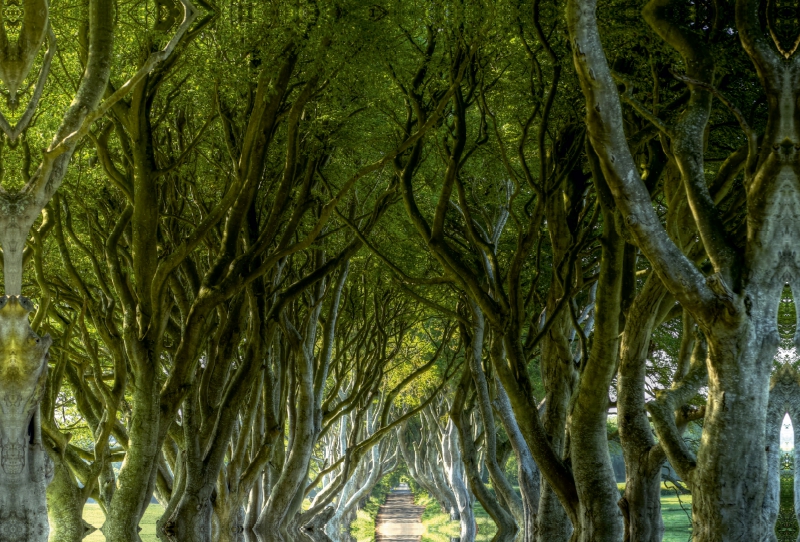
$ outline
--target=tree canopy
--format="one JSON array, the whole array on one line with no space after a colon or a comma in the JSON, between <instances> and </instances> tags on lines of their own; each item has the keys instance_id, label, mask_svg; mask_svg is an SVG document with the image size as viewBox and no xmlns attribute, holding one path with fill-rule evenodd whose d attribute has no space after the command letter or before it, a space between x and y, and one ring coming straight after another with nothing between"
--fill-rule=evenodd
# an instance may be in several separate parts
<instances>
[{"instance_id":1,"label":"tree canopy","mask_svg":"<svg viewBox=\"0 0 800 542\"><path fill-rule=\"evenodd\" d=\"M795 241L800 237L798 6L791 2L650 0L495 1L109 0L4 0L0 29L0 241L4 295L0 303L0 542L78 542L97 527L108 542L143 542L139 525L148 507L158 508L157 537L174 542L346 541L357 509L387 481L406 480L459 523L461 542L476 541L474 506L479 502L496 526L498 542L661 542L661 483L664 478L692 496L692 539L698 542L778 541L780 428L784 415L800 415L797 315L793 298L800 271ZM101 526L82 520L90 498L105 516ZM618 488L613 457L625 464L625 486Z\"/></svg>"}]
</instances>

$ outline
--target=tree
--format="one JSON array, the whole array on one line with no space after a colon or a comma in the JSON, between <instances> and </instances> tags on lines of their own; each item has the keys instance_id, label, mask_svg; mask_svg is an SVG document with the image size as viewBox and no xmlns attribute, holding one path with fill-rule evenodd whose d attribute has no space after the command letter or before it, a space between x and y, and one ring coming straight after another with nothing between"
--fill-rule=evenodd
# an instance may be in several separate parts
<instances>
[{"instance_id":1,"label":"tree","mask_svg":"<svg viewBox=\"0 0 800 542\"><path fill-rule=\"evenodd\" d=\"M684 59L689 98L676 123L660 127L670 142L703 247L714 271L706 277L669 238L655 213L623 130L619 95L601 45L593 2L571 1L567 13L575 64L587 102L587 126L592 144L631 235L671 293L697 321L708 342L709 401L706 408L703 441L695 459L670 423L660 423L659 433L668 458L694 491L694 540L761 539L769 528L762 523L760 512L766 485L766 464L764 430L771 360L777 348L777 306L784 283L791 281L797 264L786 245L796 226L781 202L793 197L793 162L795 133L792 120L795 100L793 86L785 84L793 77L795 60L763 26L757 3L737 2L735 23L729 19L719 23L736 29L743 48L752 59L767 97L767 123L761 141L742 115L734 110L746 136L748 152L744 170L747 205L747 236L743 243L724 227L720 213L709 193L704 174L703 142L714 96L722 96L713 85L716 58L701 42L703 33L687 27L683 21L675 21L666 10L668 3L651 2L645 12L649 23ZM728 468L736 456L749 458L740 470ZM656 405L650 409L656 418L665 412ZM770 12L768 19L781 16ZM733 106L723 97L722 104Z\"/></svg>"},{"instance_id":2,"label":"tree","mask_svg":"<svg viewBox=\"0 0 800 542\"><path fill-rule=\"evenodd\" d=\"M78 542L91 528L80 517L90 497L106 516L101 530L111 542L140 542L139 523L154 496L164 510L157 527L160 539L237 542L256 535L268 542L344 540L355 511L388 473L404 472L457 520L465 542L476 537L472 506L479 501L498 526L495 541L661 541L660 482L668 462L692 491L695 540L770 540L775 518L774 426L780 393L769 396L770 379L787 379L774 354L795 348L797 314L790 309L799 266L794 253L797 154L795 25L784 8L739 0L735 10L723 3L650 0L643 11L626 0L551 2L286 2L154 0L129 7L96 0L67 5L33 1L5 6L0 34L0 183L0 239L6 295L0 311L0 389L8 407L0 413L0 540L26 520L24 539L44 540L49 520L54 542ZM608 441L618 439L626 469L626 488L619 499ZM520 488L506 475L512 453ZM687 441L702 430L698 447Z\"/></svg>"}]
</instances>

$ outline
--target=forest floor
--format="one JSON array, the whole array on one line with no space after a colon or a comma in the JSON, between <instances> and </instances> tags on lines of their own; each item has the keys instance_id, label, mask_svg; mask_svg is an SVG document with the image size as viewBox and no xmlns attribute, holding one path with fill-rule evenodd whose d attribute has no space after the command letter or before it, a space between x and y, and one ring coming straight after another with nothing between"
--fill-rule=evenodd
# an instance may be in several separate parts
<instances>
[{"instance_id":1,"label":"forest floor","mask_svg":"<svg viewBox=\"0 0 800 542\"><path fill-rule=\"evenodd\" d=\"M392 491L387 497L385 502L379 510L376 520L376 542L419 542L424 529L420 519L425 508L426 507L415 505L413 495L405 484L401 484L398 488Z\"/></svg>"}]
</instances>

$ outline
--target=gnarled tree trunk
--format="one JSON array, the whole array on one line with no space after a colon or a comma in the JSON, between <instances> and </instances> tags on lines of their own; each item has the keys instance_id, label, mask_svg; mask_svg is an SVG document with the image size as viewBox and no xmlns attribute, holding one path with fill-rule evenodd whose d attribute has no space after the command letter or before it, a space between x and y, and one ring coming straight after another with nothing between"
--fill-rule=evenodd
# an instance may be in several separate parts
<instances>
[{"instance_id":1,"label":"gnarled tree trunk","mask_svg":"<svg viewBox=\"0 0 800 542\"><path fill-rule=\"evenodd\" d=\"M651 407L662 444L673 467L692 487L695 542L759 540L764 536L762 513L767 475L765 428L770 370L778 344L777 309L784 283L795 281L800 269L794 247L800 228L795 211L799 198L797 165L800 129L796 122L800 58L793 53L780 54L763 22L777 13L760 14L762 4L753 0L737 1L736 26L745 51L751 56L767 96L769 117L762 143L740 115L749 148L744 177L747 197L747 235L743 250L730 237L708 189L703 168L704 140L710 112L715 61L711 47L674 15L680 3L653 1L644 12L650 25L685 59L689 97L678 124L667 131L703 246L715 272L706 278L670 239L656 215L624 134L620 98L599 37L594 0L569 0L567 12L574 61L586 100L587 122L590 138L617 205L633 238L669 290L697 322L708 342L708 398L701 444L696 457L687 448L676 427L671 409Z\"/></svg>"},{"instance_id":2,"label":"gnarled tree trunk","mask_svg":"<svg viewBox=\"0 0 800 542\"><path fill-rule=\"evenodd\" d=\"M0 426L0 542L46 542L49 530L47 515L46 489L53 476L53 464L43 446L39 418L39 403L44 392L47 370L48 350L52 342L49 335L39 338L29 326L28 315L34 308L29 299L19 296L2 296L0 300Z\"/></svg>"},{"instance_id":3,"label":"gnarled tree trunk","mask_svg":"<svg viewBox=\"0 0 800 542\"><path fill-rule=\"evenodd\" d=\"M54 478L47 489L47 509L51 532L48 542L79 542L97 529L84 521L82 516L85 502L82 492L67 464L60 458L55 458Z\"/></svg>"}]
</instances>

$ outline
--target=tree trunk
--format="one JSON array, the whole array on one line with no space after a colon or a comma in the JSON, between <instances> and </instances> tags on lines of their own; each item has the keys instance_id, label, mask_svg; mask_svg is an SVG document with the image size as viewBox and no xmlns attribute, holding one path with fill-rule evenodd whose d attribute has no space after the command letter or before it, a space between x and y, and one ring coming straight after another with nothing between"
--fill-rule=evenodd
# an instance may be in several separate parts
<instances>
[{"instance_id":1,"label":"tree trunk","mask_svg":"<svg viewBox=\"0 0 800 542\"><path fill-rule=\"evenodd\" d=\"M327 523L335 512L334 506L327 506L323 511L315 515L309 520L302 519L299 529L299 533L307 540L314 542L333 542L328 536L325 531Z\"/></svg>"},{"instance_id":2,"label":"tree trunk","mask_svg":"<svg viewBox=\"0 0 800 542\"><path fill-rule=\"evenodd\" d=\"M709 374L709 396L703 432L703 445L698 453L696 470L690 477L693 500L694 541L699 542L718 542L732 540L757 540L761 538L761 510L765 492L766 468L765 439L764 432L767 402L767 385L772 356L773 347L762 350L761 342L751 325L740 327L737 333L709 338L710 366L714 368ZM743 351L736 352L732 345L743 344Z\"/></svg>"},{"instance_id":3,"label":"tree trunk","mask_svg":"<svg viewBox=\"0 0 800 542\"><path fill-rule=\"evenodd\" d=\"M475 387L478 406L484 431L485 450L485 464L491 477L493 486L498 496L514 518L514 533L518 532L519 525L524 523L522 501L506 478L504 470L498 463L497 457L496 428L487 379L482 366L485 326L483 314L477 304L472 303L473 318L472 355L468 357L469 366ZM503 359L501 340L496 340L490 345L495 358Z\"/></svg>"},{"instance_id":4,"label":"tree trunk","mask_svg":"<svg viewBox=\"0 0 800 542\"><path fill-rule=\"evenodd\" d=\"M106 520L101 529L107 542L140 542L139 529L139 522L147 506L155 484L156 461L159 451L158 439L159 425L159 406L160 402L158 382L153 363L153 370L148 373L138 373L133 387L133 395L128 448L119 476L118 488L113 495Z\"/></svg>"},{"instance_id":5,"label":"tree trunk","mask_svg":"<svg viewBox=\"0 0 800 542\"><path fill-rule=\"evenodd\" d=\"M651 275L629 309L621 345L618 383L618 423L620 439L626 468L626 486L624 494L618 503L623 515L625 532L624 542L661 542L664 531L660 500L661 469L666 457L655 440L645 408L645 390L646 366L652 331L658 321L661 304L667 294L662 282L657 276ZM690 328L683 333L694 333Z\"/></svg>"},{"instance_id":6,"label":"tree trunk","mask_svg":"<svg viewBox=\"0 0 800 542\"><path fill-rule=\"evenodd\" d=\"M703 163L714 67L713 50L690 29L674 27L671 7L665 2L652 2L645 11L650 23L685 59L690 97L678 127L671 131L670 144L680 163L686 193L705 250L716 273L706 278L668 237L656 215L625 136L619 94L604 52L597 25L595 0L569 0L567 14L574 61L586 100L588 133L630 234L672 294L696 319L708 342L708 397L701 445L695 458L681 438L668 405L650 406L662 445L672 465L693 488L693 537L696 542L758 541L765 535L761 517L766 488L767 468L765 430L770 371L778 343L777 308L784 285L798 277L796 202L798 198L796 161L800 137L797 122L797 56L782 56L771 46L768 28L764 28L762 4L754 0L739 0L736 5L736 27L743 47L754 63L765 92L769 117L762 140L743 122L749 148L744 180L747 199L747 235L744 248L732 244L718 209L708 193Z\"/></svg>"},{"instance_id":7,"label":"tree trunk","mask_svg":"<svg viewBox=\"0 0 800 542\"><path fill-rule=\"evenodd\" d=\"M48 542L79 542L86 536L98 529L90 525L83 520L82 516L85 500L68 466L58 458L55 463L54 476L53 480L47 489L47 510L51 531Z\"/></svg>"},{"instance_id":8,"label":"tree trunk","mask_svg":"<svg viewBox=\"0 0 800 542\"><path fill-rule=\"evenodd\" d=\"M461 542L475 542L476 526L470 493L464 481L464 469L457 430L451 417L448 421L443 440L443 461L449 484L453 491L459 517Z\"/></svg>"},{"instance_id":9,"label":"tree trunk","mask_svg":"<svg viewBox=\"0 0 800 542\"><path fill-rule=\"evenodd\" d=\"M263 491L263 481L264 475L258 476L257 480L250 492L244 522L244 531L249 532L253 530L262 507Z\"/></svg>"},{"instance_id":10,"label":"tree trunk","mask_svg":"<svg viewBox=\"0 0 800 542\"><path fill-rule=\"evenodd\" d=\"M608 393L616 368L619 350L619 333L621 308L622 268L625 242L619 237L611 210L604 205L602 253L596 298L596 320L591 352L585 365L582 369L576 399L569 418L570 450L574 477L580 500L580 527L579 540L583 542L619 542L623 537L623 522L617 502L619 495L608 449L607 425Z\"/></svg>"},{"instance_id":11,"label":"tree trunk","mask_svg":"<svg viewBox=\"0 0 800 542\"><path fill-rule=\"evenodd\" d=\"M235 503L231 506L225 506L215 507L216 515L219 525L219 529L218 542L244 542L245 537L244 534L246 530L245 521L245 511L243 507Z\"/></svg>"},{"instance_id":12,"label":"tree trunk","mask_svg":"<svg viewBox=\"0 0 800 542\"><path fill-rule=\"evenodd\" d=\"M312 372L313 362L310 356L304 356L306 360L297 360L299 365L305 366L298 376L299 390L296 400L296 409L293 436L290 449L280 476L271 490L268 500L256 524L256 531L264 542L287 542L282 533L286 531L287 522L292 520L295 513L299 510L302 498L297 502L297 496L302 494L307 476L308 468L316 438Z\"/></svg>"},{"instance_id":13,"label":"tree trunk","mask_svg":"<svg viewBox=\"0 0 800 542\"><path fill-rule=\"evenodd\" d=\"M181 542L212 542L212 522L213 508L212 501L214 490L214 486L210 484L203 484L197 489L187 487L184 491L177 506L164 524L163 531L168 541Z\"/></svg>"},{"instance_id":14,"label":"tree trunk","mask_svg":"<svg viewBox=\"0 0 800 542\"><path fill-rule=\"evenodd\" d=\"M46 542L49 530L46 509L46 489L53 476L53 465L42 444L39 405L44 392L47 372L48 349L52 341L48 334L40 339L28 325L28 315L33 309L32 303L25 297L3 296L0 300L0 342L3 346L3 357L0 361L0 439L0 542Z\"/></svg>"},{"instance_id":15,"label":"tree trunk","mask_svg":"<svg viewBox=\"0 0 800 542\"><path fill-rule=\"evenodd\" d=\"M542 422L554 452L560 456L564 455L565 433L568 406L575 385L576 377L572 354L569 348L563 328L567 324L566 316L563 312L556 319L542 343L541 373L545 391L545 404ZM572 533L573 527L567 513L553 490L546 482L542 481L541 494L538 506L537 530L540 542L568 542Z\"/></svg>"},{"instance_id":16,"label":"tree trunk","mask_svg":"<svg viewBox=\"0 0 800 542\"><path fill-rule=\"evenodd\" d=\"M498 527L492 542L510 542L515 539L518 529L513 517L508 510L503 507L498 500L488 489L482 480L476 447L471 430L472 426L466 419L465 406L464 402L472 379L469 371L465 370L458 388L451 410L451 418L458 432L460 446L466 475L473 493Z\"/></svg>"},{"instance_id":17,"label":"tree trunk","mask_svg":"<svg viewBox=\"0 0 800 542\"><path fill-rule=\"evenodd\" d=\"M537 538L537 522L541 488L541 475L528 446L514 416L508 395L499 380L496 380L497 392L497 398L495 402L495 406L511 442L518 464L518 474L523 504L523 519L520 542L535 542Z\"/></svg>"}]
</instances>

